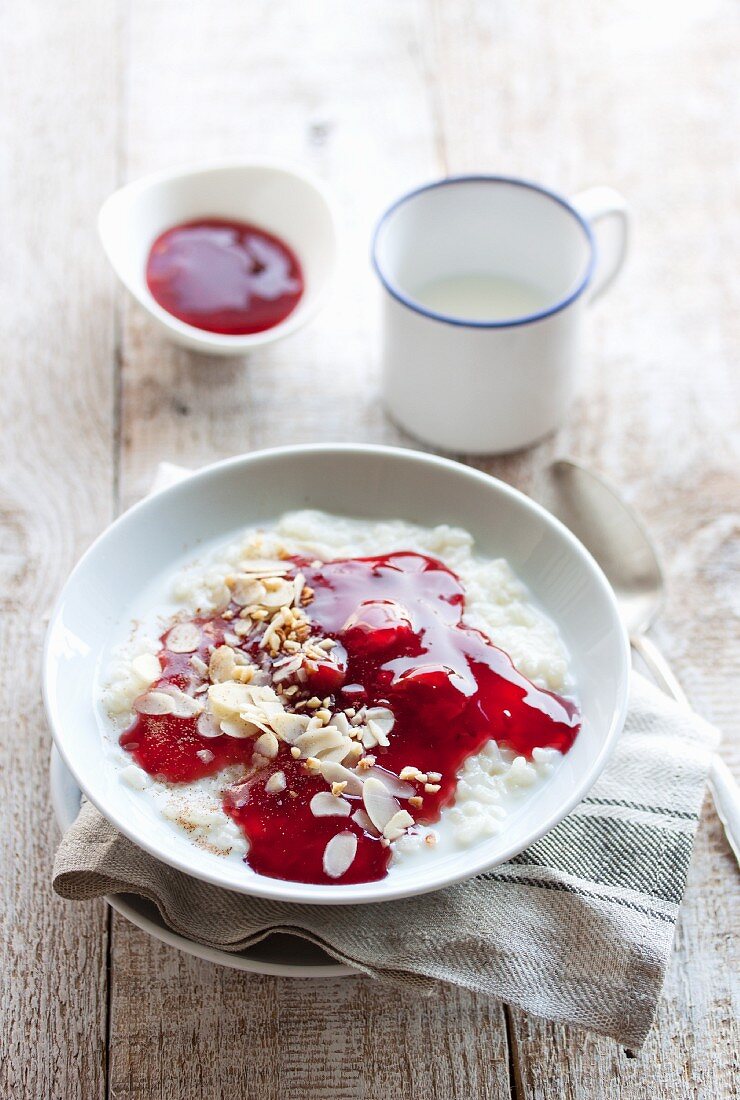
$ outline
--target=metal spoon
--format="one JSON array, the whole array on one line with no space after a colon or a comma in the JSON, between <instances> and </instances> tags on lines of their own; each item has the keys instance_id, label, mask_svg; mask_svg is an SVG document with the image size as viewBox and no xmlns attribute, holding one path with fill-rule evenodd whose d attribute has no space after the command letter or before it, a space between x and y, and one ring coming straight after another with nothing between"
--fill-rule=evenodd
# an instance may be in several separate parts
<instances>
[{"instance_id":1,"label":"metal spoon","mask_svg":"<svg viewBox=\"0 0 740 1100\"><path fill-rule=\"evenodd\" d=\"M599 476L571 460L559 460L550 465L544 503L579 539L598 562L615 591L622 619L634 650L638 652L660 687L681 705L690 710L688 699L664 657L646 633L662 607L665 589L664 577L656 551L646 529L633 511L610 485ZM717 754L713 754L709 775L709 783L715 806L733 852L740 864L740 790L728 768Z\"/></svg>"}]
</instances>

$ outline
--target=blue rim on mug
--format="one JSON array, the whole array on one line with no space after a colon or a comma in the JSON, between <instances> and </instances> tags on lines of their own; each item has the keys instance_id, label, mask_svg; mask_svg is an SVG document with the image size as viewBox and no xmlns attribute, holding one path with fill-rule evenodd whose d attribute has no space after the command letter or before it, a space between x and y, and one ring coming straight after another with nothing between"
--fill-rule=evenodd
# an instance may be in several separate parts
<instances>
[{"instance_id":1,"label":"blue rim on mug","mask_svg":"<svg viewBox=\"0 0 740 1100\"><path fill-rule=\"evenodd\" d=\"M483 329L495 329L516 327L544 319L568 307L585 291L591 281L596 266L596 242L590 224L565 197L539 184L517 177L487 174L470 174L445 177L421 186L403 194L388 207L377 222L371 241L371 263L381 283L388 293L402 305L429 319L460 327ZM583 230L590 249L590 256L585 272L577 286L568 296L545 309L534 313L510 319L485 321L464 319L429 309L405 293L391 282L382 270L377 255L379 236L389 218L398 208L417 196L428 191L452 185L471 182L502 183L521 187L538 193L557 203L571 215Z\"/></svg>"}]
</instances>

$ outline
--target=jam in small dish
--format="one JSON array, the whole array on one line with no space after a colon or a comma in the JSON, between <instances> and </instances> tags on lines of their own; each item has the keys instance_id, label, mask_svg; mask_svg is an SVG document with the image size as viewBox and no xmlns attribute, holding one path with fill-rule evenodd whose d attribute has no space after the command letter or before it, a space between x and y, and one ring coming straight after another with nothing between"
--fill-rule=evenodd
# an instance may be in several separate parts
<instances>
[{"instance_id":1,"label":"jam in small dish","mask_svg":"<svg viewBox=\"0 0 740 1100\"><path fill-rule=\"evenodd\" d=\"M303 293L303 276L300 262L290 247L278 237L254 225L214 218L207 218L175 226L160 235L152 245L147 262L146 277L148 288L159 305L176 318L201 330L232 336L258 333L277 326L294 311Z\"/></svg>"}]
</instances>

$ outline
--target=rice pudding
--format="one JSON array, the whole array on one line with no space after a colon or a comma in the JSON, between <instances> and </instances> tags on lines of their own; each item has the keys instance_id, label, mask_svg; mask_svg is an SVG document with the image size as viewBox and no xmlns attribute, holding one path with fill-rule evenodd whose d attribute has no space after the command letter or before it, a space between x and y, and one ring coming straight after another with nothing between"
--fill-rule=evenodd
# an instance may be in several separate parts
<instances>
[{"instance_id":1,"label":"rice pudding","mask_svg":"<svg viewBox=\"0 0 740 1100\"><path fill-rule=\"evenodd\" d=\"M477 842L505 829L507 816L546 782L579 731L579 720L565 649L554 625L535 607L505 561L477 558L468 532L444 526L429 530L404 523L351 520L316 512L295 512L190 566L175 582L176 615L157 622L153 636L140 627L120 654L102 698L111 724L111 757L123 781L196 843L228 858L244 859L259 874L302 882L347 884L380 879L400 863Z\"/></svg>"}]
</instances>

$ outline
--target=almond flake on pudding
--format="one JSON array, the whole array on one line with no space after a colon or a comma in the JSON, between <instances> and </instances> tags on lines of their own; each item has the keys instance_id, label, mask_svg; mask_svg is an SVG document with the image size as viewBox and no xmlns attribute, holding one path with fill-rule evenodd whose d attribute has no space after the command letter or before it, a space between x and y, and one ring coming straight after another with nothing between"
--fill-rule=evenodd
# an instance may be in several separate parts
<instances>
[{"instance_id":1,"label":"almond flake on pudding","mask_svg":"<svg viewBox=\"0 0 740 1100\"><path fill-rule=\"evenodd\" d=\"M222 644L214 649L210 656L207 672L212 683L221 683L232 679L236 668L235 653L234 649L228 645Z\"/></svg>"},{"instance_id":2,"label":"almond flake on pudding","mask_svg":"<svg viewBox=\"0 0 740 1100\"><path fill-rule=\"evenodd\" d=\"M365 809L370 819L381 834L388 823L400 809L398 802L388 791L386 787L379 779L370 777L363 783L363 800Z\"/></svg>"},{"instance_id":3,"label":"almond flake on pudding","mask_svg":"<svg viewBox=\"0 0 740 1100\"><path fill-rule=\"evenodd\" d=\"M332 754L330 758L334 760L337 750L342 754L337 758L339 763L346 755L351 745L350 740L342 735L336 728L328 726L320 729L304 733L296 739L295 744L305 756L321 757L327 754Z\"/></svg>"},{"instance_id":4,"label":"almond flake on pudding","mask_svg":"<svg viewBox=\"0 0 740 1100\"><path fill-rule=\"evenodd\" d=\"M121 781L134 790L142 791L151 786L152 780L143 769L131 764L121 769L119 776Z\"/></svg>"},{"instance_id":5,"label":"almond flake on pudding","mask_svg":"<svg viewBox=\"0 0 740 1100\"><path fill-rule=\"evenodd\" d=\"M190 653L197 650L201 641L201 629L193 622L183 622L175 625L166 636L166 647L173 653Z\"/></svg>"},{"instance_id":6,"label":"almond flake on pudding","mask_svg":"<svg viewBox=\"0 0 740 1100\"><path fill-rule=\"evenodd\" d=\"M198 718L196 725L197 732L201 737L210 738L221 736L222 732L218 723L211 714L204 712Z\"/></svg>"},{"instance_id":7,"label":"almond flake on pudding","mask_svg":"<svg viewBox=\"0 0 740 1100\"><path fill-rule=\"evenodd\" d=\"M333 785L345 784L345 792L351 796L361 796L363 785L358 775L340 763L332 761L321 761L321 773L324 779Z\"/></svg>"},{"instance_id":8,"label":"almond flake on pudding","mask_svg":"<svg viewBox=\"0 0 740 1100\"><path fill-rule=\"evenodd\" d=\"M287 781L283 771L277 771L270 776L265 785L265 789L271 793L279 793L285 790L287 786Z\"/></svg>"},{"instance_id":9,"label":"almond flake on pudding","mask_svg":"<svg viewBox=\"0 0 740 1100\"><path fill-rule=\"evenodd\" d=\"M231 591L231 598L239 607L260 606L266 590L261 580L246 574L240 574L226 579Z\"/></svg>"},{"instance_id":10,"label":"almond flake on pudding","mask_svg":"<svg viewBox=\"0 0 740 1100\"><path fill-rule=\"evenodd\" d=\"M133 705L133 709L141 714L152 715L161 715L170 714L174 712L175 705L171 695L158 691L150 691L134 700Z\"/></svg>"},{"instance_id":11,"label":"almond flake on pudding","mask_svg":"<svg viewBox=\"0 0 740 1100\"><path fill-rule=\"evenodd\" d=\"M287 711L271 716L270 723L272 728L279 738L291 746L299 736L304 733L309 722L308 716L294 713Z\"/></svg>"},{"instance_id":12,"label":"almond flake on pudding","mask_svg":"<svg viewBox=\"0 0 740 1100\"><path fill-rule=\"evenodd\" d=\"M352 815L352 819L358 826L371 835L377 837L381 835L367 814L363 809L357 809Z\"/></svg>"},{"instance_id":13,"label":"almond flake on pudding","mask_svg":"<svg viewBox=\"0 0 740 1100\"><path fill-rule=\"evenodd\" d=\"M339 878L344 875L356 857L358 843L357 838L353 833L343 832L333 836L324 850L323 859L323 867L325 874L331 878Z\"/></svg>"},{"instance_id":14,"label":"almond flake on pudding","mask_svg":"<svg viewBox=\"0 0 740 1100\"><path fill-rule=\"evenodd\" d=\"M148 686L157 681L162 676L162 669L159 659L155 654L149 653L143 653L133 659L132 664L132 670L136 677L144 684Z\"/></svg>"},{"instance_id":15,"label":"almond flake on pudding","mask_svg":"<svg viewBox=\"0 0 740 1100\"><path fill-rule=\"evenodd\" d=\"M279 749L278 739L273 732L264 732L255 742L255 752L268 759L272 759L277 756Z\"/></svg>"},{"instance_id":16,"label":"almond flake on pudding","mask_svg":"<svg viewBox=\"0 0 740 1100\"><path fill-rule=\"evenodd\" d=\"M396 840L405 833L407 829L415 823L414 818L405 810L402 809L397 812L386 823L383 829L383 836L390 841Z\"/></svg>"},{"instance_id":17,"label":"almond flake on pudding","mask_svg":"<svg viewBox=\"0 0 740 1100\"><path fill-rule=\"evenodd\" d=\"M397 798L408 798L415 793L415 789L408 783L404 782L392 772L386 770L376 765L371 765L368 769L364 769L363 772L365 779L372 778L379 780L390 794Z\"/></svg>"},{"instance_id":18,"label":"almond flake on pudding","mask_svg":"<svg viewBox=\"0 0 740 1100\"><path fill-rule=\"evenodd\" d=\"M193 654L190 659L190 664L194 672L198 675L204 678L208 676L208 666L197 654Z\"/></svg>"},{"instance_id":19,"label":"almond flake on pudding","mask_svg":"<svg viewBox=\"0 0 740 1100\"><path fill-rule=\"evenodd\" d=\"M328 792L319 792L313 796L310 802L310 809L312 814L316 817L338 816L343 817L348 817L352 811L351 804L344 799L336 796Z\"/></svg>"},{"instance_id":20,"label":"almond flake on pudding","mask_svg":"<svg viewBox=\"0 0 740 1100\"><path fill-rule=\"evenodd\" d=\"M244 559L240 564L240 572L267 577L281 577L286 575L288 571L283 561L256 559Z\"/></svg>"}]
</instances>

